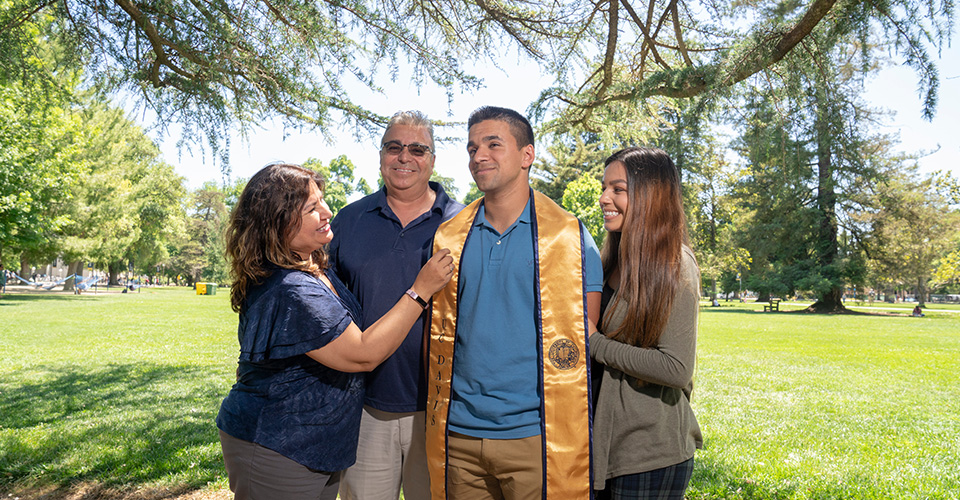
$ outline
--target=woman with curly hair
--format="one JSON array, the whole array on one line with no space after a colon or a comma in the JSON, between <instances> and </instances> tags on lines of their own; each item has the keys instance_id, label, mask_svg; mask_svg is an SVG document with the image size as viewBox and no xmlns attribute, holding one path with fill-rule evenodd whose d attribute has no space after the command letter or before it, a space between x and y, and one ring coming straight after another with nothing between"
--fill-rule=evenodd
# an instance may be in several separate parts
<instances>
[{"instance_id":1,"label":"woman with curly hair","mask_svg":"<svg viewBox=\"0 0 960 500\"><path fill-rule=\"evenodd\" d=\"M605 283L602 295L600 331L589 336L591 355L603 367L594 421L594 488L601 491L597 498L628 499L682 499L692 474L694 450L703 446L701 432L690 406L695 362L700 280L699 268L688 243L679 176L672 160L663 150L634 147L618 151L606 160L600 203L608 235L601 251Z\"/></svg>"},{"instance_id":2,"label":"woman with curly hair","mask_svg":"<svg viewBox=\"0 0 960 500\"><path fill-rule=\"evenodd\" d=\"M232 308L240 314L238 332L240 351L236 383L222 403L217 420L230 487L237 499L336 499L340 472L355 462L363 394L363 380L358 372L370 371L394 352L425 308L430 297L445 286L452 274L453 263L446 249L439 251L425 264L405 296L400 296L396 305L364 332L357 327L360 317L358 302L328 268L323 247L334 237L329 224L332 213L323 199L324 182L319 174L292 164L271 164L254 175L244 189L233 212L227 232L227 249L234 281L231 291Z\"/></svg>"}]
</instances>

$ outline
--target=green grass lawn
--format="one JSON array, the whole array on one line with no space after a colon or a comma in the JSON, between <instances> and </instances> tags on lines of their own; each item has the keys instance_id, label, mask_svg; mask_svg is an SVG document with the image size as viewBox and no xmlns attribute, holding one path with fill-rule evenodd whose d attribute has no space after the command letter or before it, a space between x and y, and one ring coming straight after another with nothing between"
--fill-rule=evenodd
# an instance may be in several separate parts
<instances>
[{"instance_id":1,"label":"green grass lawn","mask_svg":"<svg viewBox=\"0 0 960 500\"><path fill-rule=\"evenodd\" d=\"M95 482L114 486L151 487L226 488L217 430L212 423L220 402L232 384L236 362L236 315L230 310L228 293L199 297L187 288L160 288L128 294L40 295L5 295L0 301L0 482L0 491L10 488L64 486L74 482Z\"/></svg>"},{"instance_id":2,"label":"green grass lawn","mask_svg":"<svg viewBox=\"0 0 960 500\"><path fill-rule=\"evenodd\" d=\"M692 498L736 498L817 499L960 498L960 315L928 309L924 318L908 317L912 304L898 316L841 315L829 316L798 313L761 313L762 304L721 303L721 308L702 308L694 407L706 438L688 496ZM783 310L801 309L787 304Z\"/></svg>"},{"instance_id":3,"label":"green grass lawn","mask_svg":"<svg viewBox=\"0 0 960 500\"><path fill-rule=\"evenodd\" d=\"M904 314L819 316L800 313L760 313L762 304L725 302L721 308L703 307L694 406L705 435L688 497L698 499L960 498L960 314L928 309L926 318L911 318ZM213 417L233 381L236 355L236 315L230 311L228 295L196 296L191 290L169 288L122 294L81 295L9 294L0 298L0 493L66 488L75 483L96 484L122 489L162 488L223 490L227 487ZM784 311L801 307L784 305Z\"/></svg>"}]
</instances>

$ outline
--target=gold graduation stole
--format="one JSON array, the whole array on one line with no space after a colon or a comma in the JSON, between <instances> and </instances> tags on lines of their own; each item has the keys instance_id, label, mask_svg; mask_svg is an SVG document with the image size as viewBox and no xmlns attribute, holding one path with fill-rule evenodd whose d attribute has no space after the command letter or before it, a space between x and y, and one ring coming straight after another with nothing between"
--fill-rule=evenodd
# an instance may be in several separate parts
<instances>
[{"instance_id":1,"label":"gold graduation stole","mask_svg":"<svg viewBox=\"0 0 960 500\"><path fill-rule=\"evenodd\" d=\"M543 396L540 411L544 453L544 500L591 499L591 472L590 451L591 441L590 408L586 326L586 301L583 283L584 256L579 221L541 193L531 190L533 201L532 212L536 265L535 285L538 291L533 312L538 329L542 375L540 382ZM429 372L426 417L426 445L433 500L446 500L447 430L456 334L459 266L466 240L476 219L482 199L476 201L439 227L434 239L434 252L442 248L449 248L458 267L448 286L433 296L428 357Z\"/></svg>"}]
</instances>

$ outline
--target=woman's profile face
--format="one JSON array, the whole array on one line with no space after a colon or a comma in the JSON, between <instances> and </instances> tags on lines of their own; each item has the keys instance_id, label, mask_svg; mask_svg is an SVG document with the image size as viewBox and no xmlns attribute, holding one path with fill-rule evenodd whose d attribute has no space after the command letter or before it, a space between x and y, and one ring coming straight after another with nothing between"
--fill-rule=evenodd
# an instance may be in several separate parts
<instances>
[{"instance_id":1,"label":"woman's profile face","mask_svg":"<svg viewBox=\"0 0 960 500\"><path fill-rule=\"evenodd\" d=\"M314 182L309 182L310 194L301 211L302 222L300 226L293 234L290 244L291 250L297 253L301 258L306 259L314 252L332 240L333 233L330 227L330 219L333 214L323 199L323 194Z\"/></svg>"},{"instance_id":2,"label":"woman's profile face","mask_svg":"<svg viewBox=\"0 0 960 500\"><path fill-rule=\"evenodd\" d=\"M603 213L604 227L608 232L618 232L622 230L628 207L628 190L626 168L622 162L614 161L607 166L604 173L602 185L602 192L599 201Z\"/></svg>"}]
</instances>

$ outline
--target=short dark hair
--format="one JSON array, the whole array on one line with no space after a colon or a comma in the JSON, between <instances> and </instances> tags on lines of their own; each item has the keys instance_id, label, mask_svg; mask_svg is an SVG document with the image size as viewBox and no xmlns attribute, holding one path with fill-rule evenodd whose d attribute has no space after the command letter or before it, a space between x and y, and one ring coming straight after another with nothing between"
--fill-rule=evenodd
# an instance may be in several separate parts
<instances>
[{"instance_id":1,"label":"short dark hair","mask_svg":"<svg viewBox=\"0 0 960 500\"><path fill-rule=\"evenodd\" d=\"M529 121L521 114L511 109L492 106L483 106L472 112L468 120L468 130L478 123L488 120L496 120L506 122L510 128L512 134L517 142L518 148L522 148L527 145L534 144L534 133Z\"/></svg>"}]
</instances>

